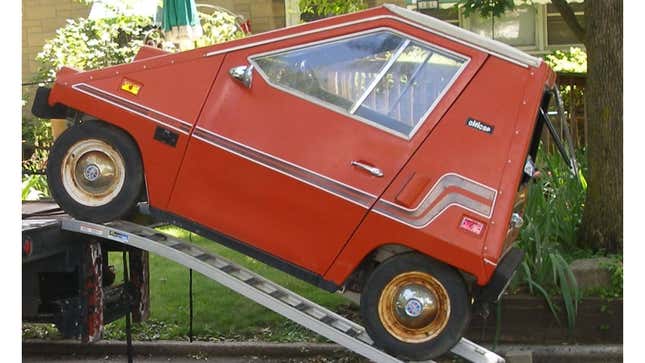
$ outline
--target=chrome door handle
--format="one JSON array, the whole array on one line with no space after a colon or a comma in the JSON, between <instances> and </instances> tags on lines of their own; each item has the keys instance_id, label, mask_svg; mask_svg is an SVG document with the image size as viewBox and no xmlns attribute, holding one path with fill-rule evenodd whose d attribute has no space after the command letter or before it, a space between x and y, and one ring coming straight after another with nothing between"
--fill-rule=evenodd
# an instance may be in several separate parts
<instances>
[{"instance_id":1,"label":"chrome door handle","mask_svg":"<svg viewBox=\"0 0 645 363\"><path fill-rule=\"evenodd\" d=\"M358 161L351 161L351 165L354 166L361 168L367 171L373 175L378 177L382 177L384 175L382 171L379 168L372 166L366 164Z\"/></svg>"}]
</instances>

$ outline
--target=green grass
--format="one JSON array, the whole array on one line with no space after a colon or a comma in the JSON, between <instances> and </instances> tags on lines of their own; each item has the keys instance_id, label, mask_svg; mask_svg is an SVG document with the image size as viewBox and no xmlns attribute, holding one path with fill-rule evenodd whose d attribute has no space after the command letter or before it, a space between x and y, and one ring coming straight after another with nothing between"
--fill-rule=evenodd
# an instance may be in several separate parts
<instances>
[{"instance_id":1,"label":"green grass","mask_svg":"<svg viewBox=\"0 0 645 363\"><path fill-rule=\"evenodd\" d=\"M194 310L193 333L197 339L218 341L239 340L279 341L283 342L298 341L319 341L323 339L283 317L193 271L193 306ZM189 328L189 271L185 267L156 255L150 253L150 286L151 302L150 319L146 322L134 325L135 338L141 340L170 339L187 339ZM162 231L186 240L191 239L193 243L246 267L309 299L334 310L348 310L349 301L338 294L329 293L246 256L206 239L175 227L162 227ZM105 337L109 339L125 339L124 319L106 325ZM117 271L117 282L122 280L122 257L120 252L110 254L110 264L114 265Z\"/></svg>"}]
</instances>

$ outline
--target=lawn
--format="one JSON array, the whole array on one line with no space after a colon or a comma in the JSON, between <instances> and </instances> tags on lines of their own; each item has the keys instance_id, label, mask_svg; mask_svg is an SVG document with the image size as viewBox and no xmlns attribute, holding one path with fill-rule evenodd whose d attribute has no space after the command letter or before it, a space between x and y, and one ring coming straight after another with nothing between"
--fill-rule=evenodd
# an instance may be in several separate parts
<instances>
[{"instance_id":1,"label":"lawn","mask_svg":"<svg viewBox=\"0 0 645 363\"><path fill-rule=\"evenodd\" d=\"M208 279L197 272L193 272L193 304L194 309L193 334L199 340L225 341L229 340L290 341L324 341L322 338L256 303ZM184 267L154 254L150 254L150 276L151 312L149 321L134 326L135 338L139 340L170 339L187 339L189 328L189 271ZM355 310L349 307L349 301L339 294L329 293L246 256L199 236L173 226L160 228L164 232L182 238L240 264L320 304L338 311ZM125 339L124 318L106 326L105 339ZM110 264L114 264L118 274L117 279L121 279L121 253L113 253L110 257Z\"/></svg>"}]
</instances>

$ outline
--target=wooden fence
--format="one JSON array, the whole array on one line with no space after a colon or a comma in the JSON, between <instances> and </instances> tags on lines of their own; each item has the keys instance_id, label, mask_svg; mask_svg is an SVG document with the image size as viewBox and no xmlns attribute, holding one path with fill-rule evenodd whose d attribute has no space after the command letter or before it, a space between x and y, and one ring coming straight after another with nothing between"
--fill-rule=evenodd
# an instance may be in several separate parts
<instances>
[{"instance_id":1,"label":"wooden fence","mask_svg":"<svg viewBox=\"0 0 645 363\"><path fill-rule=\"evenodd\" d=\"M586 81L586 74L574 73L558 73L557 83L558 83L563 100L567 120L570 126L573 142L576 149L586 148L588 140L588 123L584 97L584 93ZM543 144L546 149L550 151L555 151L555 147L550 136L545 128L542 135ZM551 119L560 133L560 137L564 139L564 128L554 116ZM554 102L552 100L551 105L553 111Z\"/></svg>"}]
</instances>

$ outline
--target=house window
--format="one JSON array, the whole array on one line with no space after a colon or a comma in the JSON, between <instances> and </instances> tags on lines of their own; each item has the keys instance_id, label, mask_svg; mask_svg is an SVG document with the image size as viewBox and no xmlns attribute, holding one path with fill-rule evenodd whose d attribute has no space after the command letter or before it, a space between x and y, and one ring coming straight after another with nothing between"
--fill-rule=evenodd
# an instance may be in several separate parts
<instances>
[{"instance_id":1,"label":"house window","mask_svg":"<svg viewBox=\"0 0 645 363\"><path fill-rule=\"evenodd\" d=\"M531 6L516 6L514 10L508 11L499 17L490 17L484 18L477 12L472 13L469 18L470 24L470 30L483 36L504 42L510 45L518 47L536 47L536 8Z\"/></svg>"},{"instance_id":2,"label":"house window","mask_svg":"<svg viewBox=\"0 0 645 363\"><path fill-rule=\"evenodd\" d=\"M407 7L411 9L452 24L458 26L460 25L459 16L459 10L454 2L443 1L428 1L420 0Z\"/></svg>"},{"instance_id":3,"label":"house window","mask_svg":"<svg viewBox=\"0 0 645 363\"><path fill-rule=\"evenodd\" d=\"M581 42L571 30L562 17L555 6L548 4L547 7L547 41L549 45L562 45L579 44ZM584 4L569 3L578 21L583 27L585 26L584 17Z\"/></svg>"},{"instance_id":4,"label":"house window","mask_svg":"<svg viewBox=\"0 0 645 363\"><path fill-rule=\"evenodd\" d=\"M259 72L270 84L289 92L406 138L410 138L464 67L467 59L439 49L390 31L379 31L373 33L252 58L251 62L255 64Z\"/></svg>"}]
</instances>

